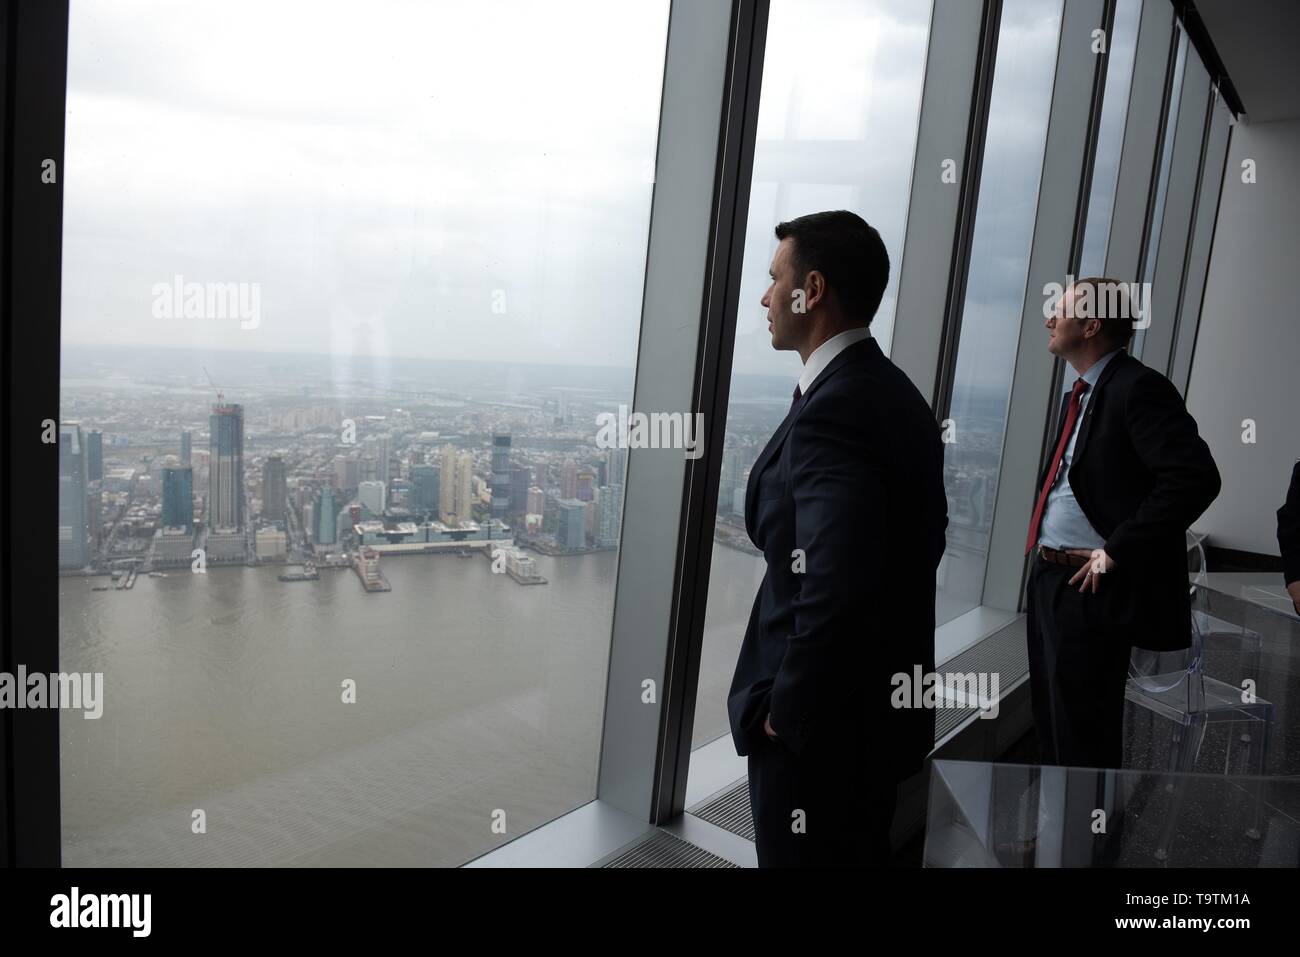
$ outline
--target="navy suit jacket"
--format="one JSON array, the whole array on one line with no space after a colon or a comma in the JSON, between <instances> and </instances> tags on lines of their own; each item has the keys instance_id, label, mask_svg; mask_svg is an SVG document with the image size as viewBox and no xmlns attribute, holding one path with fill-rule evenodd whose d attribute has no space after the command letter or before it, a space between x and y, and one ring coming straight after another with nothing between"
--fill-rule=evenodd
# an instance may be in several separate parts
<instances>
[{"instance_id":1,"label":"navy suit jacket","mask_svg":"<svg viewBox=\"0 0 1300 957\"><path fill-rule=\"evenodd\" d=\"M1284 578L1287 584L1300 580L1300 460L1294 465L1286 501L1277 511L1277 534L1283 566Z\"/></svg>"},{"instance_id":2,"label":"navy suit jacket","mask_svg":"<svg viewBox=\"0 0 1300 957\"><path fill-rule=\"evenodd\" d=\"M894 674L934 670L934 618L936 570L945 546L947 515L940 430L927 403L907 377L885 357L872 337L841 350L794 405L751 469L745 499L747 533L765 555L767 570L753 605L729 694L729 718L737 754L749 754L764 746L763 720L769 714L780 744L797 754L820 743L844 758L877 761L901 778L917 770L934 744L934 710L893 708Z\"/></svg>"}]
</instances>

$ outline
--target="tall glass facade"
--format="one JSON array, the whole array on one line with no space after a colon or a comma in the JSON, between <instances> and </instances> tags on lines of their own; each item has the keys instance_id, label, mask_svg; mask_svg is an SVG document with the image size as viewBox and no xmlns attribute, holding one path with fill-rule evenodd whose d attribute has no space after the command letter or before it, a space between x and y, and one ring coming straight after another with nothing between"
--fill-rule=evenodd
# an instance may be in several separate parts
<instances>
[{"instance_id":1,"label":"tall glass facade","mask_svg":"<svg viewBox=\"0 0 1300 957\"><path fill-rule=\"evenodd\" d=\"M891 278L871 329L886 353L891 339L930 23L930 4L905 0L777 0L771 4L743 267L743 292L736 324L735 347L693 740L697 746L727 733L726 695L755 594L764 574L764 561L745 531L744 494L750 468L786 413L802 368L798 353L773 351L761 299L769 282L768 271L777 243L773 230L779 222L821 210L849 208L880 231L891 261ZM821 51L816 58L806 54L814 45Z\"/></svg>"},{"instance_id":2,"label":"tall glass facade","mask_svg":"<svg viewBox=\"0 0 1300 957\"><path fill-rule=\"evenodd\" d=\"M60 663L72 670L105 673L106 705L100 720L61 722L63 863L74 865L459 865L595 797L616 570L621 489L561 488L566 462L580 480L605 464L596 417L632 399L669 11L668 0L533 2L274 5L224 2L72 3L69 47L62 336L62 415L105 430L102 535L94 555L85 554L86 480L79 434L66 429L60 537L69 567L90 564L95 576L60 579ZM185 516L191 474L195 539L153 533Z\"/></svg>"},{"instance_id":3,"label":"tall glass facade","mask_svg":"<svg viewBox=\"0 0 1300 957\"><path fill-rule=\"evenodd\" d=\"M1092 8L1056 0L1001 0L992 59L976 6L964 18L924 0L775 0L693 20L669 0L449 3L313 4L312 13L245 0L111 4L73 0L68 54L58 423L45 442L58 442L58 654L61 668L105 675L102 718L59 715L61 853L68 866L462 865L598 798L639 818L641 778L655 786L648 807L679 801L684 748L728 759L726 693L765 565L744 523L749 471L788 409L801 360L772 348L762 303L779 222L824 209L852 209L881 231L893 268L871 334L944 407L949 528L937 584L940 637L976 643L1014 618L1025 510L1014 509L1025 462L1039 454L1052 357L1019 354L1023 320L1050 261L1082 227L1078 274L1103 274L1126 237L1152 280L1162 230L1173 231L1192 135L1174 143L1181 94L1197 53L1145 0L1115 0L1099 116L1080 46ZM699 437L722 464L706 571L687 550L679 501L698 508L697 485L646 481L652 460L600 442L601 420L628 407L667 366L663 330L697 363L679 393L700 400L729 363L726 420ZM693 96L696 83L746 90L749 16L767 16L759 97ZM745 216L744 249L731 251L732 222L680 229L681 208L725 210ZM982 143L977 184L941 179L937 156L961 156ZM1081 225L1073 170L1092 120L1098 129ZM698 247L705 296L663 296ZM649 555L679 575L660 593L626 568ZM668 655L626 655L635 629L664 637ZM924 316L912 280L961 297ZM749 194L727 194L755 131ZM739 274L739 309L718 322L718 290L731 297ZM1139 20L1162 31L1159 44L1139 38Z\"/></svg>"},{"instance_id":4,"label":"tall glass facade","mask_svg":"<svg viewBox=\"0 0 1300 957\"><path fill-rule=\"evenodd\" d=\"M948 416L952 421L952 437L946 446L945 481L949 499L948 547L940 567L938 619L941 623L981 604L1019 332L1026 295L1039 296L1026 285L1050 108L1062 11L1062 0L1009 0L1003 3L971 252Z\"/></svg>"}]
</instances>

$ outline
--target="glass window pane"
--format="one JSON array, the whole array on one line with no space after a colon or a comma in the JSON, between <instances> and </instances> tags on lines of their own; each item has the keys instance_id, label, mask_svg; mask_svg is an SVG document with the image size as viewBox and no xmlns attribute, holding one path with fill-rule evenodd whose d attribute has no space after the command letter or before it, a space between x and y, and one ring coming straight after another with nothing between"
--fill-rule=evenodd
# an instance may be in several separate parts
<instances>
[{"instance_id":1,"label":"glass window pane","mask_svg":"<svg viewBox=\"0 0 1300 957\"><path fill-rule=\"evenodd\" d=\"M761 300L769 282L767 273L777 242L773 231L778 222L821 210L849 208L879 230L891 260L891 277L871 330L887 353L891 337L898 270L903 244L930 19L930 4L905 0L774 0L771 6L743 268L743 290L738 319L693 738L695 747L727 733L726 697L754 599L765 572L764 558L745 533L744 498L749 469L787 412L802 366L797 352L774 352Z\"/></svg>"},{"instance_id":2,"label":"glass window pane","mask_svg":"<svg viewBox=\"0 0 1300 957\"><path fill-rule=\"evenodd\" d=\"M1078 277L1104 276L1108 243L1128 108L1128 101L1134 66L1139 22L1142 8L1141 0L1119 0L1109 38L1108 59L1101 114L1098 129L1092 182L1085 224L1084 240Z\"/></svg>"},{"instance_id":3,"label":"glass window pane","mask_svg":"<svg viewBox=\"0 0 1300 957\"><path fill-rule=\"evenodd\" d=\"M80 2L71 7L63 292L61 498L60 660L68 670L104 674L103 717L61 721L63 860L68 865L457 865L595 798L626 456L594 447L595 416L632 399L669 4L667 0L457 3Z\"/></svg>"},{"instance_id":4,"label":"glass window pane","mask_svg":"<svg viewBox=\"0 0 1300 957\"><path fill-rule=\"evenodd\" d=\"M1180 28L1178 45L1164 131L1162 141L1155 197L1141 282L1150 283L1154 281L1158 248L1162 226L1169 179L1173 161L1176 130L1188 50L1188 37ZM1137 329L1134 335L1132 354L1141 359L1146 337L1146 329Z\"/></svg>"},{"instance_id":5,"label":"glass window pane","mask_svg":"<svg viewBox=\"0 0 1300 957\"><path fill-rule=\"evenodd\" d=\"M1016 350L1024 300L1052 92L1062 8L1061 0L1008 0L1003 5L965 299L963 305L950 412L955 428L954 440L946 445L945 482L949 497L948 547L939 570L937 620L942 624L981 603Z\"/></svg>"}]
</instances>

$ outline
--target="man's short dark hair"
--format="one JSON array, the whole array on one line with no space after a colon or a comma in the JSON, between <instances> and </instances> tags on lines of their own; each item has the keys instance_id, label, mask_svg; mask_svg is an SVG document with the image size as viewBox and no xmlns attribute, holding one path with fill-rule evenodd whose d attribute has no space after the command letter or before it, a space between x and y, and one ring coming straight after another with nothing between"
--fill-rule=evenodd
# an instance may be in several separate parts
<instances>
[{"instance_id":1,"label":"man's short dark hair","mask_svg":"<svg viewBox=\"0 0 1300 957\"><path fill-rule=\"evenodd\" d=\"M778 240L793 239L793 261L797 275L796 284L802 284L811 269L821 272L848 319L868 326L878 309L888 281L890 264L885 246L878 232L859 216L846 210L811 213L777 225L774 231Z\"/></svg>"},{"instance_id":2,"label":"man's short dark hair","mask_svg":"<svg viewBox=\"0 0 1300 957\"><path fill-rule=\"evenodd\" d=\"M1134 308L1126 282L1106 277L1084 277L1076 280L1071 287L1075 294L1074 310L1076 318L1083 322L1092 317L1101 321L1100 337L1112 349L1126 347L1133 335ZM1080 300L1085 294L1088 299Z\"/></svg>"}]
</instances>

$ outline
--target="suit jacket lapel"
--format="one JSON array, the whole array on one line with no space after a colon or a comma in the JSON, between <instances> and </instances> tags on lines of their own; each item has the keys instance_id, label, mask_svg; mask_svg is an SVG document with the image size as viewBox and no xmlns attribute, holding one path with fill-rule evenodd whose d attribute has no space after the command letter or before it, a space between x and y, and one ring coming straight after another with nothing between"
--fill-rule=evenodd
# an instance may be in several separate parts
<instances>
[{"instance_id":1,"label":"suit jacket lapel","mask_svg":"<svg viewBox=\"0 0 1300 957\"><path fill-rule=\"evenodd\" d=\"M1102 388L1119 367L1121 363L1129 359L1127 352L1121 352L1113 357L1107 364L1095 386L1089 390L1087 405L1084 411L1083 417L1072 460L1072 466L1080 460L1086 450L1093 414L1097 408Z\"/></svg>"},{"instance_id":2,"label":"suit jacket lapel","mask_svg":"<svg viewBox=\"0 0 1300 957\"><path fill-rule=\"evenodd\" d=\"M771 457L780 446L806 396L793 404L787 415L768 442L751 468L746 490L745 505L746 529L753 538L757 492L760 476L768 464Z\"/></svg>"},{"instance_id":3,"label":"suit jacket lapel","mask_svg":"<svg viewBox=\"0 0 1300 957\"><path fill-rule=\"evenodd\" d=\"M760 476L784 441L786 435L802 408L813 394L833 375L841 368L858 357L874 358L883 355L873 336L853 344L839 352L818 376L800 400L794 403L783 421L764 448L751 469L746 489L745 506L746 528L752 539L755 519L756 497Z\"/></svg>"}]
</instances>

